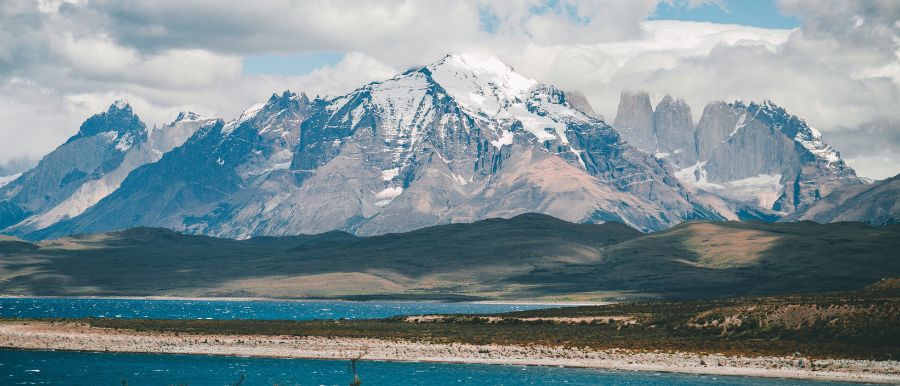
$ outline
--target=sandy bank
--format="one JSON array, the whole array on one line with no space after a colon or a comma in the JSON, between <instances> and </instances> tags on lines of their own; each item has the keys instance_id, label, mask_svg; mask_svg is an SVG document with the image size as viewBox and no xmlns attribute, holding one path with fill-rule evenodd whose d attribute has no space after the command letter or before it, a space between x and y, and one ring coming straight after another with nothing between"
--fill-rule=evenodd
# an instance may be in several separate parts
<instances>
[{"instance_id":1,"label":"sandy bank","mask_svg":"<svg viewBox=\"0 0 900 386\"><path fill-rule=\"evenodd\" d=\"M540 346L515 346L424 343L367 339L277 336L196 335L167 333L145 333L97 328L75 323L1 321L0 326L0 347L24 349L196 354L323 359L350 358L365 350L367 360L558 366L596 368L635 371L651 371L687 373L882 383L900 383L900 361L831 360L810 360L798 357L746 357L681 353L635 352L623 350L595 350Z\"/></svg>"}]
</instances>

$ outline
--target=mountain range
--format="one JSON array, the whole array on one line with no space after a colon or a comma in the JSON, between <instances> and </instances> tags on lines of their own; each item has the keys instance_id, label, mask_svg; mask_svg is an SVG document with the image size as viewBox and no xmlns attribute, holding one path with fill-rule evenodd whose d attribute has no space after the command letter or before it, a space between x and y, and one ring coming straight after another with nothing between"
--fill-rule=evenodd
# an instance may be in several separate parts
<instances>
[{"instance_id":1,"label":"mountain range","mask_svg":"<svg viewBox=\"0 0 900 386\"><path fill-rule=\"evenodd\" d=\"M715 102L707 104L695 126L690 108L684 100L665 95L653 110L648 94L624 92L621 97L614 126L626 140L640 149L667 160L676 170L675 174L682 183L692 189L714 193L713 200L707 202L731 219L744 215L749 217L764 215L771 219L783 217L804 210L836 189L865 183L840 157L839 153L823 141L821 133L771 101L745 104L739 101L733 103ZM755 213L748 212L748 207L754 209Z\"/></svg>"},{"instance_id":2,"label":"mountain range","mask_svg":"<svg viewBox=\"0 0 900 386\"><path fill-rule=\"evenodd\" d=\"M645 232L665 229L688 220L760 219L773 220L796 218L834 192L866 185L812 127L772 103L712 103L705 110L696 126L685 102L666 96L653 111L646 93L624 94L612 127L593 111L584 96L529 79L494 57L449 55L436 62L360 88L346 95L314 98L286 91L244 111L237 119L227 122L184 111L173 123L149 130L126 102L118 102L84 122L79 131L30 170L0 187L0 228L3 233L34 240L144 226L169 228L181 232L241 239L257 236L312 234L340 230L359 235L377 235L437 225L540 212L575 222L597 223L615 221ZM881 223L895 222L897 210L884 206L896 201L896 190L876 189L856 201L875 201L888 215L879 217ZM834 219L865 220L866 210L856 217L813 217L816 221Z\"/></svg>"}]
</instances>

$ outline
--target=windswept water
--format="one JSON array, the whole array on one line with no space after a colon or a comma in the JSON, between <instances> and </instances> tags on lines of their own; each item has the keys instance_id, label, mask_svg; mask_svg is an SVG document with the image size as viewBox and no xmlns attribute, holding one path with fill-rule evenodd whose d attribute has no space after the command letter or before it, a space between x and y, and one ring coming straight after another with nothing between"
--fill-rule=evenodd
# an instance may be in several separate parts
<instances>
[{"instance_id":1,"label":"windswept water","mask_svg":"<svg viewBox=\"0 0 900 386\"><path fill-rule=\"evenodd\" d=\"M505 304L460 302L456 303L368 301L364 302L334 301L288 301L266 300L257 301L239 300L171 300L149 299L73 298L0 298L0 318L80 318L85 317L139 319L240 319L273 320L354 319L382 318L400 315L443 314L486 314L555 307L559 306L532 304Z\"/></svg>"},{"instance_id":2,"label":"windswept water","mask_svg":"<svg viewBox=\"0 0 900 386\"><path fill-rule=\"evenodd\" d=\"M246 377L245 385L297 384L302 385L347 385L350 380L347 361L231 357L219 356L28 351L0 349L0 384L79 385L121 385L125 379L128 385L234 385L243 373ZM519 304L408 302L281 301L116 299L81 298L0 298L0 318L70 318L87 317L177 319L239 319L284 320L383 318L398 315L472 313L495 313L552 307L554 305ZM564 368L362 361L358 366L365 385L667 385L823 385L828 383L792 380L612 371Z\"/></svg>"},{"instance_id":3,"label":"windswept water","mask_svg":"<svg viewBox=\"0 0 900 386\"><path fill-rule=\"evenodd\" d=\"M347 361L227 357L187 355L135 354L0 350L0 384L81 385L122 385L124 380L129 385L232 385L237 383L243 373L246 378L242 385L348 385L351 379ZM386 362L362 361L357 366L364 385L761 385L838 385L833 383L792 380L692 375L645 372L626 372L586 369L514 366Z\"/></svg>"}]
</instances>

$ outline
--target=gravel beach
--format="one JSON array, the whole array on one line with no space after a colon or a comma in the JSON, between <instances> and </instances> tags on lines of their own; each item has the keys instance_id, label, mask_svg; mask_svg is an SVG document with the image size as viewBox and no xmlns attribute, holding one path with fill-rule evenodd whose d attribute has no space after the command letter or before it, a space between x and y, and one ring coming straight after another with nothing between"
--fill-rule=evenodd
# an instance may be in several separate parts
<instances>
[{"instance_id":1,"label":"gravel beach","mask_svg":"<svg viewBox=\"0 0 900 386\"><path fill-rule=\"evenodd\" d=\"M895 384L900 382L900 362L834 359L809 359L801 357L748 357L711 354L656 352L637 352L625 350L596 350L543 346L525 346L448 344L370 339L284 336L153 333L91 327L85 324L66 322L2 321L0 325L0 347L35 350L73 350L77 351L193 354L318 359L337 359L354 357L365 351L365 360L524 365L594 368L636 371L647 371L821 380Z\"/></svg>"}]
</instances>

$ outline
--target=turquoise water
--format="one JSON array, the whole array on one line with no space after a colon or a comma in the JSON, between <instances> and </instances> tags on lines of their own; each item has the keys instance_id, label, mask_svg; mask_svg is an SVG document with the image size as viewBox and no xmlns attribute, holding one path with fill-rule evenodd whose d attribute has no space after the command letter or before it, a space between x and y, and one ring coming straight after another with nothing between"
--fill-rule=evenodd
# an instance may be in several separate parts
<instances>
[{"instance_id":1,"label":"turquoise water","mask_svg":"<svg viewBox=\"0 0 900 386\"><path fill-rule=\"evenodd\" d=\"M0 317L9 318L73 318L86 317L164 319L245 319L270 320L351 319L382 318L400 315L439 314L485 314L554 307L546 305L522 304L454 303L422 302L391 302L383 301L361 302L327 301L275 301L179 300L112 299L76 298L0 298Z\"/></svg>"},{"instance_id":2,"label":"turquoise water","mask_svg":"<svg viewBox=\"0 0 900 386\"><path fill-rule=\"evenodd\" d=\"M124 379L131 385L228 385L236 383L243 373L247 378L243 385L347 385L350 380L347 361L253 358L204 356L0 350L0 385L30 384L39 385L121 385ZM378 318L414 314L493 313L543 308L547 305L407 302L262 301L176 300L46 298L0 298L0 317L32 317L55 318L90 317L176 319L242 319L285 320ZM646 373L615 372L598 370L510 366L376 362L362 361L358 366L365 385L694 385L714 384L749 385L823 385L828 383L789 380Z\"/></svg>"},{"instance_id":3,"label":"turquoise water","mask_svg":"<svg viewBox=\"0 0 900 386\"><path fill-rule=\"evenodd\" d=\"M27 384L54 385L121 385L123 380L127 380L129 385L231 385L237 383L242 373L247 377L243 385L348 385L350 380L347 361L225 357L187 355L162 355L0 350L0 385ZM609 371L586 369L485 365L373 362L361 361L357 367L365 385L771 385L838 385L832 383L771 379Z\"/></svg>"}]
</instances>

